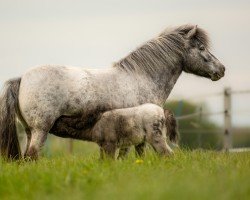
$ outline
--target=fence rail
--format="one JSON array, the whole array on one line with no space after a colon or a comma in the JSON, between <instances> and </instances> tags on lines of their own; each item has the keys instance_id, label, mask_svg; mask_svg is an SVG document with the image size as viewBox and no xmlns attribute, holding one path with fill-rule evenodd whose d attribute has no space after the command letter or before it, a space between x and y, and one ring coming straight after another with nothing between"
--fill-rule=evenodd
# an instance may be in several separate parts
<instances>
[{"instance_id":1,"label":"fence rail","mask_svg":"<svg viewBox=\"0 0 250 200\"><path fill-rule=\"evenodd\" d=\"M200 111L193 113L189 114L176 117L177 120L182 120L195 117L196 116L205 116L218 115L226 113L224 112L226 111L211 112L205 112Z\"/></svg>"},{"instance_id":2,"label":"fence rail","mask_svg":"<svg viewBox=\"0 0 250 200\"><path fill-rule=\"evenodd\" d=\"M198 97L199 99L214 96L218 96L223 95L224 99L224 110L216 112L202 112L202 110L190 114L179 116L176 117L177 120L183 120L195 117L196 116L208 116L224 114L224 130L223 145L223 149L226 151L231 151L232 147L232 95L250 94L250 90L233 90L230 88L225 88L223 92L209 94L203 95ZM185 99L186 100L190 100L195 98L197 97L190 97ZM250 111L246 110L240 112L250 113ZM191 131L189 130L185 130L185 132Z\"/></svg>"}]
</instances>

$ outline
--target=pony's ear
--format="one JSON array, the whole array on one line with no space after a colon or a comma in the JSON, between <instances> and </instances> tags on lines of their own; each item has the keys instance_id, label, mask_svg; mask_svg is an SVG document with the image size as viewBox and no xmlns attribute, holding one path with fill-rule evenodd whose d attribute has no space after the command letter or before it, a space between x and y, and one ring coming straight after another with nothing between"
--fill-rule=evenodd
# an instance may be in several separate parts
<instances>
[{"instance_id":1,"label":"pony's ear","mask_svg":"<svg viewBox=\"0 0 250 200\"><path fill-rule=\"evenodd\" d=\"M187 33L186 37L187 39L191 39L196 36L197 32L197 25L196 25Z\"/></svg>"}]
</instances>

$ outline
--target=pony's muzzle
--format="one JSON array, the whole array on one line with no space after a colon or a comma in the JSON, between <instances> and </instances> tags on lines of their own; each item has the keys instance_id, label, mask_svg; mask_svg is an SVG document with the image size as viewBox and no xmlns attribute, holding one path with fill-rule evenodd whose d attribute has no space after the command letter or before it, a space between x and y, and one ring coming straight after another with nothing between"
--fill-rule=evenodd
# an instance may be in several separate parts
<instances>
[{"instance_id":1,"label":"pony's muzzle","mask_svg":"<svg viewBox=\"0 0 250 200\"><path fill-rule=\"evenodd\" d=\"M221 65L220 70L220 75L222 78L225 74L225 66L223 65Z\"/></svg>"},{"instance_id":2,"label":"pony's muzzle","mask_svg":"<svg viewBox=\"0 0 250 200\"><path fill-rule=\"evenodd\" d=\"M210 76L211 76L211 80L214 81L216 81L223 77L224 77L225 73L225 69L224 65L220 65L222 66L218 67L218 70L212 72Z\"/></svg>"}]
</instances>

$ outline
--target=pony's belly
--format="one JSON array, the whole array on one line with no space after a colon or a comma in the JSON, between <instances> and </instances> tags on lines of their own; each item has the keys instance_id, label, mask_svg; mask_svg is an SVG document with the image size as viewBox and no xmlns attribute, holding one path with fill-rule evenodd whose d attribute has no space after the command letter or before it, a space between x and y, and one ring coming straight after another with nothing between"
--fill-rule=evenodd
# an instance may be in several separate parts
<instances>
[{"instance_id":1,"label":"pony's belly","mask_svg":"<svg viewBox=\"0 0 250 200\"><path fill-rule=\"evenodd\" d=\"M90 132L94 126L97 120L97 116L96 118L90 118L89 116L88 120L83 120L81 115L76 117L77 116L72 117L68 116L62 116L56 120L53 126L50 131L50 133L60 137L77 139L91 141L91 134Z\"/></svg>"},{"instance_id":2,"label":"pony's belly","mask_svg":"<svg viewBox=\"0 0 250 200\"><path fill-rule=\"evenodd\" d=\"M141 144L143 141L144 143L144 135L138 131L139 132L134 132L130 134L129 133L129 137L120 138L118 145L118 146L123 147L127 147L129 146Z\"/></svg>"}]
</instances>

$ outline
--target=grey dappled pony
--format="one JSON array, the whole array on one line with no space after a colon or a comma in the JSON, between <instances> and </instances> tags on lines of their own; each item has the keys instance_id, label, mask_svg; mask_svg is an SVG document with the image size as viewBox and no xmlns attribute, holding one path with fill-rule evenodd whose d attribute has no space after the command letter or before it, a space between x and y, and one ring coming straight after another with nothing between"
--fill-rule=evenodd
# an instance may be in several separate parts
<instances>
[{"instance_id":1,"label":"grey dappled pony","mask_svg":"<svg viewBox=\"0 0 250 200\"><path fill-rule=\"evenodd\" d=\"M69 116L75 122L72 126L73 130L79 129L87 134L103 112L114 109L131 107L147 103L153 103L162 106L170 93L182 71L211 79L215 82L224 76L225 67L220 63L218 59L209 52L209 42L208 37L205 31L197 26L189 25L185 25L179 27L165 30L161 34L147 42L109 68L96 70L53 65L47 65L34 68L28 71L21 77L6 82L0 101L0 146L2 156L12 159L19 159L21 155L15 127L15 117L17 116L25 128L27 135L28 142L24 156L36 159L40 148L44 145L48 132L52 132L56 135L60 135L54 127L59 122L67 124ZM69 132L61 136L75 138L80 137L74 135Z\"/></svg>"}]
</instances>

